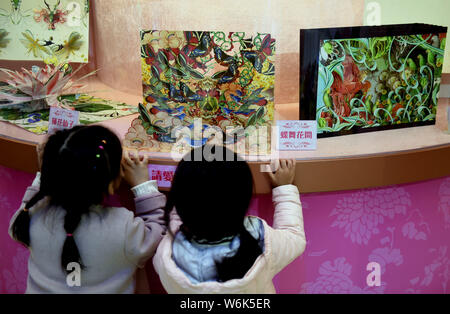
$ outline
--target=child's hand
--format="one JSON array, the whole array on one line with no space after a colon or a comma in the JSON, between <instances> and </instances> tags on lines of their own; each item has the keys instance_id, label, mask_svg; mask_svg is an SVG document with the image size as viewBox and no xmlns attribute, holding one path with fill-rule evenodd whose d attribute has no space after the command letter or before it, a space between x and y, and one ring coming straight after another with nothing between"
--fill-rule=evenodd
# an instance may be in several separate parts
<instances>
[{"instance_id":1,"label":"child's hand","mask_svg":"<svg viewBox=\"0 0 450 314\"><path fill-rule=\"evenodd\" d=\"M148 167L147 169L148 163L148 156L131 155L129 152L125 151L122 161L123 173L123 179L132 187L136 186L149 180Z\"/></svg>"},{"instance_id":2,"label":"child's hand","mask_svg":"<svg viewBox=\"0 0 450 314\"><path fill-rule=\"evenodd\" d=\"M277 170L273 173L268 171L268 175L272 185L274 187L291 184L294 182L296 161L292 159L290 160L285 160L277 160L275 165L277 166Z\"/></svg>"}]
</instances>

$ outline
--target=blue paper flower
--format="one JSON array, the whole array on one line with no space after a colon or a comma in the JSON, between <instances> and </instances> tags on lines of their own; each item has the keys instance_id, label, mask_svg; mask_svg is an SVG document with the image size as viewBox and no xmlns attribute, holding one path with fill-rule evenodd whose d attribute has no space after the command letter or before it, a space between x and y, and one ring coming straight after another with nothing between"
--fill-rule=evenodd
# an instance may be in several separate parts
<instances>
[{"instance_id":1,"label":"blue paper flower","mask_svg":"<svg viewBox=\"0 0 450 314\"><path fill-rule=\"evenodd\" d=\"M28 115L28 117L27 122L30 123L35 123L41 121L41 114L39 113L32 113Z\"/></svg>"}]
</instances>

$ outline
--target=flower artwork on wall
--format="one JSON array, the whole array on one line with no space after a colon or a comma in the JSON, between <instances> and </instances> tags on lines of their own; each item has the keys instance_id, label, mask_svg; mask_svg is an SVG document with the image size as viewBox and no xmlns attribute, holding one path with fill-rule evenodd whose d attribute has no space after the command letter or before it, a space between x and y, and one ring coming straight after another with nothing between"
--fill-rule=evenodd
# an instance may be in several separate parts
<instances>
[{"instance_id":1,"label":"flower artwork on wall","mask_svg":"<svg viewBox=\"0 0 450 314\"><path fill-rule=\"evenodd\" d=\"M213 127L226 133L231 128L240 128L245 130L251 126L257 127L270 126L273 119L274 97L274 82L275 40L268 34L263 33L249 34L242 32L168 31L143 30L141 34L141 53L144 102L139 106L140 116L132 122L132 126L125 138L125 146L129 147L154 151L170 151L174 144L187 148L203 144L208 140L207 129ZM240 136L233 136L234 140L244 145L245 132L239 132ZM194 121L200 121L197 128ZM265 140L264 149L268 146Z\"/></svg>"},{"instance_id":2,"label":"flower artwork on wall","mask_svg":"<svg viewBox=\"0 0 450 314\"><path fill-rule=\"evenodd\" d=\"M404 24L402 25L372 26L325 29L301 30L301 51L300 118L308 120L317 120L318 137L323 137L394 128L426 125L435 123L437 104L446 38L446 27L421 24Z\"/></svg>"},{"instance_id":3,"label":"flower artwork on wall","mask_svg":"<svg viewBox=\"0 0 450 314\"><path fill-rule=\"evenodd\" d=\"M42 60L56 57L67 62L88 62L89 46L89 0L2 0L0 4L0 59L9 60Z\"/></svg>"}]
</instances>

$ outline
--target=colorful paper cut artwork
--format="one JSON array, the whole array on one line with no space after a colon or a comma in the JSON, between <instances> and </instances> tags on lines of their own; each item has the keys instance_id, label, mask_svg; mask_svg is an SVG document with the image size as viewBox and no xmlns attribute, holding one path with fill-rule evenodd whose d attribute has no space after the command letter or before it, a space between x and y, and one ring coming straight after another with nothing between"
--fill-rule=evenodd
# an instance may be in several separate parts
<instances>
[{"instance_id":1,"label":"colorful paper cut artwork","mask_svg":"<svg viewBox=\"0 0 450 314\"><path fill-rule=\"evenodd\" d=\"M446 28L422 24L406 24L369 27L341 28L332 29L304 30L304 43L308 42L308 32L318 32L315 36L317 47L311 56L317 64L317 85L313 88L307 88L311 82L307 77L301 77L301 119L316 119L318 126L318 137L341 135L376 130L425 125L435 123L437 104L446 38ZM311 77L312 72L307 69L308 52L301 50L305 54L303 62L304 75ZM316 90L316 94L310 92Z\"/></svg>"},{"instance_id":2,"label":"colorful paper cut artwork","mask_svg":"<svg viewBox=\"0 0 450 314\"><path fill-rule=\"evenodd\" d=\"M2 0L0 4L0 59L7 60L43 60L56 58L62 62L79 62L84 63L88 62L89 46L89 0Z\"/></svg>"},{"instance_id":3,"label":"colorful paper cut artwork","mask_svg":"<svg viewBox=\"0 0 450 314\"><path fill-rule=\"evenodd\" d=\"M137 113L137 107L119 102L104 99L86 94L69 94L67 95L59 96L58 100L63 102L68 106L79 112L79 123L85 125L113 119ZM31 132L37 134L45 134L48 130L50 108L48 107L39 109L32 112L28 112L15 108L6 108L0 107L0 121L5 121L14 124Z\"/></svg>"},{"instance_id":4,"label":"colorful paper cut artwork","mask_svg":"<svg viewBox=\"0 0 450 314\"><path fill-rule=\"evenodd\" d=\"M249 34L244 32L198 31L170 31L142 30L141 35L141 54L144 100L140 107L140 116L133 121L124 143L128 147L154 151L170 151L175 143L180 144L180 136L185 139L182 146L187 148L203 144L208 140L205 130L210 126L226 132L227 127L246 129L250 126L258 127L270 126L273 119L274 103L275 41L270 34L262 33ZM195 129L194 121L201 119L199 131L186 138L176 131L182 129L190 131ZM234 140L240 142L242 146L245 139L245 131ZM260 144L268 146L265 138Z\"/></svg>"},{"instance_id":5,"label":"colorful paper cut artwork","mask_svg":"<svg viewBox=\"0 0 450 314\"><path fill-rule=\"evenodd\" d=\"M48 127L49 114L52 107L78 111L80 124L90 124L136 113L138 112L137 107L114 101L102 99L82 92L86 86L82 81L96 73L95 70L81 76L76 74L86 65L82 64L75 67L67 64L59 65L45 65L44 67L34 66L29 70L24 68L20 71L13 71L8 69L0 68L0 74L7 77L0 82L0 121L7 121L34 133L40 134L47 133Z\"/></svg>"}]
</instances>

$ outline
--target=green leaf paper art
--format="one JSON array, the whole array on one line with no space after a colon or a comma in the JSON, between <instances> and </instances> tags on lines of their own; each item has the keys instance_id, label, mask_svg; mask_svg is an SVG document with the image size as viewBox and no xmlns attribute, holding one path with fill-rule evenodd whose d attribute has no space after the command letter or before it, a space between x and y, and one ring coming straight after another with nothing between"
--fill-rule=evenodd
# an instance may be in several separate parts
<instances>
[{"instance_id":1,"label":"green leaf paper art","mask_svg":"<svg viewBox=\"0 0 450 314\"><path fill-rule=\"evenodd\" d=\"M56 57L62 62L77 62L84 63L88 62L89 46L89 0L1 0L0 5L0 59L7 60L44 60Z\"/></svg>"}]
</instances>

